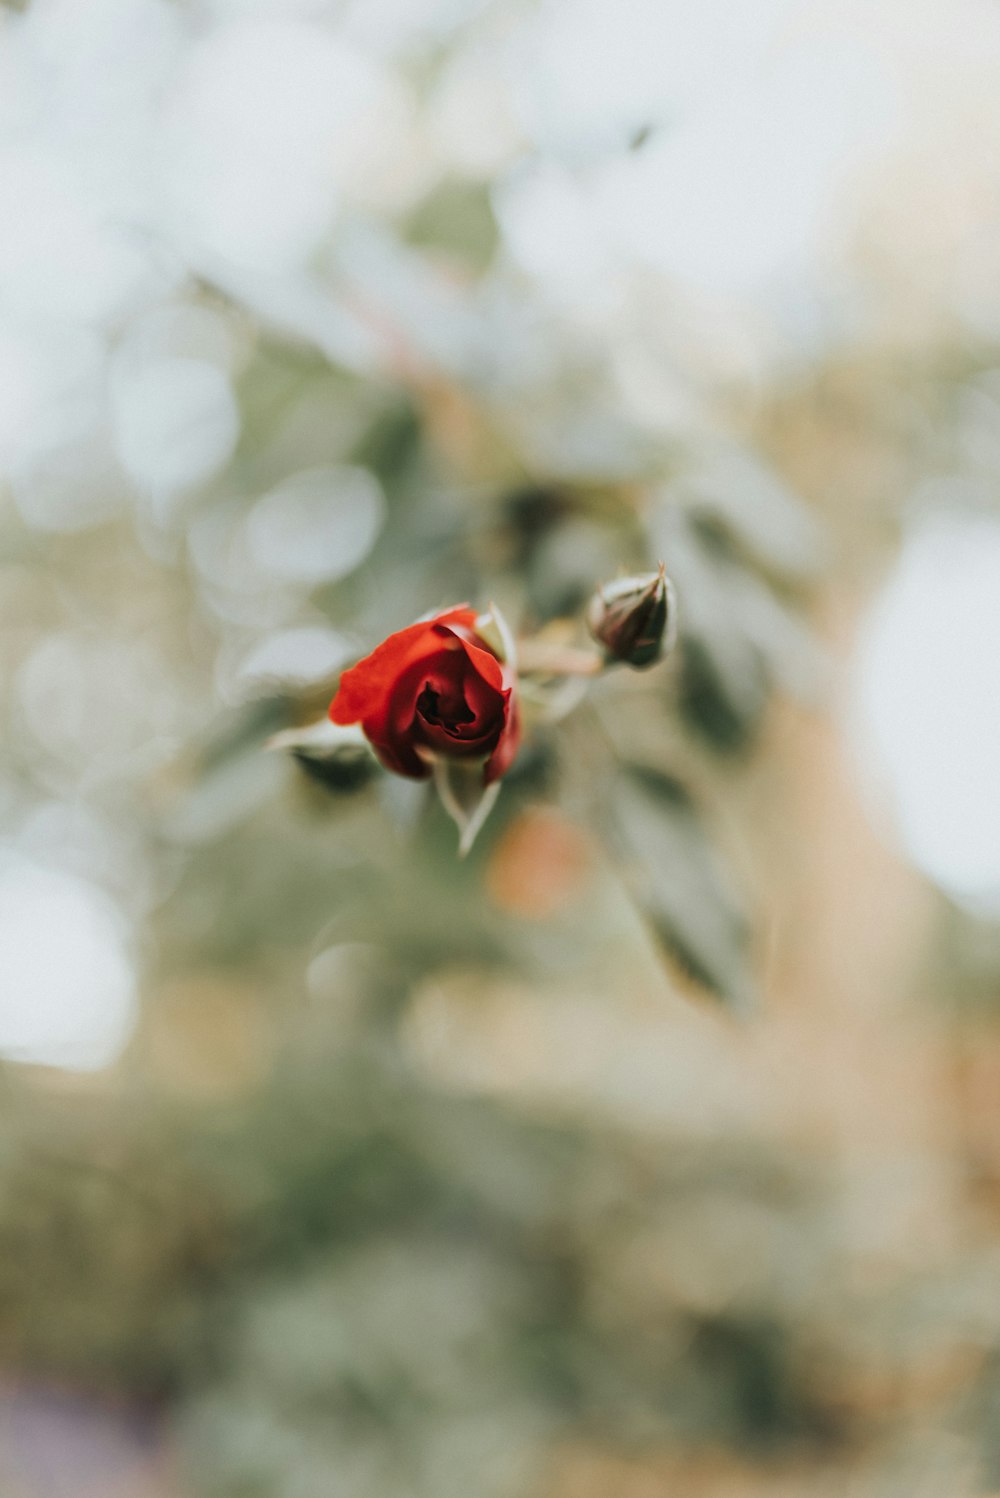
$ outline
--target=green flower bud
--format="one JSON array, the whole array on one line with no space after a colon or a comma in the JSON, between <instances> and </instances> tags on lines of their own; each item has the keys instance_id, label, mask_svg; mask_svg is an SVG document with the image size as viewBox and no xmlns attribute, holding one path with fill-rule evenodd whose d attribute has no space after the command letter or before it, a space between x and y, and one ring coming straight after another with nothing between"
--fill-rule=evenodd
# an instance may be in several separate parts
<instances>
[{"instance_id":1,"label":"green flower bud","mask_svg":"<svg viewBox=\"0 0 1000 1498\"><path fill-rule=\"evenodd\" d=\"M673 645L676 635L676 595L661 562L658 572L615 580L599 587L587 610L587 624L592 636L604 649L607 662L620 662L639 670L651 666Z\"/></svg>"}]
</instances>

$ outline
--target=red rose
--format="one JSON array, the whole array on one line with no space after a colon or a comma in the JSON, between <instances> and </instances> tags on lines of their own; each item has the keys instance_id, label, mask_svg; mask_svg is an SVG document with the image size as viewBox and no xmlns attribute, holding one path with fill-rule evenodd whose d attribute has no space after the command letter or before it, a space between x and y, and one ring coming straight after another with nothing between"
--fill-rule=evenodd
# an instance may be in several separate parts
<instances>
[{"instance_id":1,"label":"red rose","mask_svg":"<svg viewBox=\"0 0 1000 1498\"><path fill-rule=\"evenodd\" d=\"M463 604L390 635L375 651L343 674L329 711L331 719L342 726L359 722L381 762L392 771L418 779L429 776L433 758L484 759L484 783L490 785L509 769L518 747L519 727L513 672L476 632L477 613Z\"/></svg>"}]
</instances>

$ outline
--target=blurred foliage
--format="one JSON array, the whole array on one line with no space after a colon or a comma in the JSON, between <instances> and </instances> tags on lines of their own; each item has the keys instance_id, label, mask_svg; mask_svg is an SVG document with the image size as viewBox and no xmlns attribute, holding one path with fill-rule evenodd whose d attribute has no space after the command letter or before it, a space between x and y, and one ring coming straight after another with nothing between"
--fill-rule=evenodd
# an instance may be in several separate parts
<instances>
[{"instance_id":1,"label":"blurred foliage","mask_svg":"<svg viewBox=\"0 0 1000 1498\"><path fill-rule=\"evenodd\" d=\"M889 1044L865 1030L863 965L882 970L823 882L841 814L818 715L831 665L818 641L893 532L909 482L952 445L960 467L999 466L981 379L948 353L844 352L861 311L818 331L774 290L787 261L715 266L725 286L694 289L629 202L660 204L656 165L673 136L673 95L642 67L656 6L620 22L630 60L607 116L560 124L578 85L558 72L571 5L343 3L240 16L228 6L102 3L87 24L52 2L0 17L0 124L38 192L0 235L0 396L0 587L2 705L0 955L11 960L0 1105L0 1352L10 1381L156 1409L179 1460L170 1498L509 1498L972 1495L999 1487L998 1380L995 932L963 929L947 962L981 998L945 1062L967 1074L955 1113L902 1066L923 1035L886 977ZM526 685L526 743L468 860L429 789L381 773L358 746L308 738L346 665L413 618L460 600L499 605L518 633L567 650L587 643L581 614L596 584L664 561L679 593L679 648L649 672L608 671L585 692L557 678ZM898 1085L939 1141L888 1118L895 1154L879 1154L882 1093ZM860 859L840 881L893 918L893 886Z\"/></svg>"}]
</instances>

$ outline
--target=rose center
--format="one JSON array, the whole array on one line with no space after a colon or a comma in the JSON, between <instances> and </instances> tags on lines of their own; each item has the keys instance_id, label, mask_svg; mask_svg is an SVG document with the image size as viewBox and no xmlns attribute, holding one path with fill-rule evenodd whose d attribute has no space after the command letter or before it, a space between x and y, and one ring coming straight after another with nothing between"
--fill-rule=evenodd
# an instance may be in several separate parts
<instances>
[{"instance_id":1,"label":"rose center","mask_svg":"<svg viewBox=\"0 0 1000 1498\"><path fill-rule=\"evenodd\" d=\"M469 706L460 689L446 694L439 691L427 683L418 697L416 705L417 712L428 724L442 728L446 731L460 730L462 726L472 724L475 720L475 714Z\"/></svg>"}]
</instances>

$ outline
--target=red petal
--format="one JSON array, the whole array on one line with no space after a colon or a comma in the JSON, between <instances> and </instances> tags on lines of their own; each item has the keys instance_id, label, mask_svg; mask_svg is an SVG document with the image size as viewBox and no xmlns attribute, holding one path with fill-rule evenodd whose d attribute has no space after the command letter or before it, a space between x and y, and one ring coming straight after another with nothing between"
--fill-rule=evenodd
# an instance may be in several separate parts
<instances>
[{"instance_id":1,"label":"red petal","mask_svg":"<svg viewBox=\"0 0 1000 1498\"><path fill-rule=\"evenodd\" d=\"M434 648L427 654L419 654L393 682L391 690L379 698L374 709L362 716L362 727L383 763L398 773L424 779L430 772L429 768L416 752L413 725L417 700L429 673L441 673L453 661L460 665L458 653L453 650L441 650L441 637L433 633L430 638Z\"/></svg>"},{"instance_id":2,"label":"red petal","mask_svg":"<svg viewBox=\"0 0 1000 1498\"><path fill-rule=\"evenodd\" d=\"M441 638L434 638L437 649L425 655L419 655L394 682L392 688L375 711L365 714L362 723L365 733L374 740L410 739L419 696L429 678L450 680L461 664L458 652L451 650L440 650Z\"/></svg>"},{"instance_id":3,"label":"red petal","mask_svg":"<svg viewBox=\"0 0 1000 1498\"><path fill-rule=\"evenodd\" d=\"M467 637L464 632L457 630L449 630L461 643L471 663L480 677L498 692L503 688L503 669L496 656L476 641Z\"/></svg>"},{"instance_id":4,"label":"red petal","mask_svg":"<svg viewBox=\"0 0 1000 1498\"><path fill-rule=\"evenodd\" d=\"M416 749L421 738L413 736L416 702L429 675L439 679L442 688L459 689L475 718L466 728L469 738L440 729L441 749L446 752L472 755L492 739L500 722L502 729L483 770L486 785L506 773L517 751L520 735L519 718L511 674L475 635L476 613L466 605L460 605L418 622L388 637L368 656L344 673L329 711L334 723L360 723L382 763L398 774L424 779L431 771ZM433 741L439 736L433 725L423 725L422 734Z\"/></svg>"},{"instance_id":5,"label":"red petal","mask_svg":"<svg viewBox=\"0 0 1000 1498\"><path fill-rule=\"evenodd\" d=\"M440 636L436 632L436 626L454 624L470 628L475 623L476 613L465 605L460 605L392 634L370 654L342 675L338 690L330 706L329 715L334 722L343 725L352 724L381 711L385 700L403 671L426 653L440 649Z\"/></svg>"},{"instance_id":6,"label":"red petal","mask_svg":"<svg viewBox=\"0 0 1000 1498\"><path fill-rule=\"evenodd\" d=\"M489 785L502 777L510 768L518 751L521 736L519 708L516 697L511 690L505 693L506 724L495 749L484 767L484 784Z\"/></svg>"}]
</instances>

